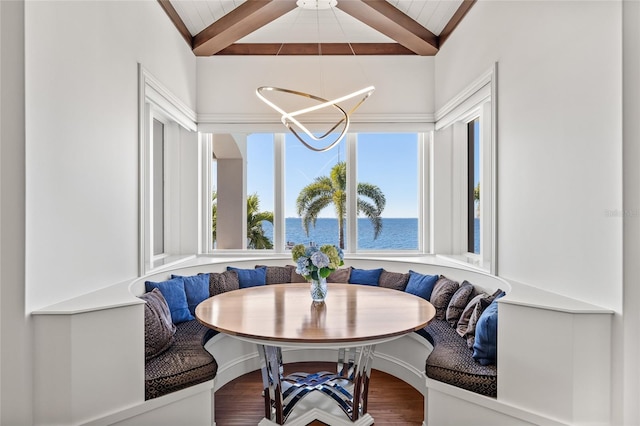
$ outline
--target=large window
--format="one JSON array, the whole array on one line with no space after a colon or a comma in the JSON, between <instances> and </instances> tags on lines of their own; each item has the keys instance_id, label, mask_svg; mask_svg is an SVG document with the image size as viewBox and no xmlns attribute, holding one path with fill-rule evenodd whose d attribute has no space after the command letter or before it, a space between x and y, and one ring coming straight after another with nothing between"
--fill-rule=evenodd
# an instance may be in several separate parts
<instances>
[{"instance_id":1,"label":"large window","mask_svg":"<svg viewBox=\"0 0 640 426\"><path fill-rule=\"evenodd\" d=\"M246 212L235 196L218 196L213 202L214 226L220 224L214 215L224 211L234 216L246 215L246 246L242 247L242 239L230 244L211 244L211 249L272 249L277 252L284 252L296 244L335 244L350 252L375 250L384 251L418 251L422 249L420 242L421 217L420 198L422 158L421 135L416 133L368 133L350 134L331 150L324 152L315 152L306 148L291 134L254 133L230 138L214 136L215 144L220 152L229 151L229 143L236 147L246 171L242 179L242 173L236 174L237 166L233 166L224 179L230 184L216 189L222 194L227 186L234 185L239 178L244 180ZM223 173L219 159L215 170L212 175ZM234 187L233 194L242 193L242 184ZM242 231L239 225L232 231L238 235ZM221 149L222 140L228 148ZM236 177L229 180L229 173Z\"/></svg>"},{"instance_id":2,"label":"large window","mask_svg":"<svg viewBox=\"0 0 640 426\"><path fill-rule=\"evenodd\" d=\"M199 212L194 210L188 211L182 209L184 205L200 205L200 195L197 190L201 178L199 167L195 167L200 150L196 130L195 113L182 103L140 65L139 67L139 123L139 167L140 173L139 202L140 221L139 274L145 274L161 266L176 262L185 257L198 251Z\"/></svg>"},{"instance_id":3,"label":"large window","mask_svg":"<svg viewBox=\"0 0 640 426\"><path fill-rule=\"evenodd\" d=\"M430 160L434 170L430 184L431 210L435 217L431 224L433 232L431 238L434 252L478 267L490 273L497 274L496 195L496 106L494 100L497 92L496 77L496 64L436 112L436 118L434 140L431 146Z\"/></svg>"}]
</instances>

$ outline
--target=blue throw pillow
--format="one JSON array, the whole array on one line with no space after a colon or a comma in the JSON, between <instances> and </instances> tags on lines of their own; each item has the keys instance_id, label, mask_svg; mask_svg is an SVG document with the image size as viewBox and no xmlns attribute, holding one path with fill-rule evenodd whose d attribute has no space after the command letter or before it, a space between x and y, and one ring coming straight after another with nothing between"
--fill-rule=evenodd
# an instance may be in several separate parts
<instances>
[{"instance_id":1,"label":"blue throw pillow","mask_svg":"<svg viewBox=\"0 0 640 426\"><path fill-rule=\"evenodd\" d=\"M496 363L497 353L497 343L498 299L506 294L503 292L483 311L476 325L475 338L472 357L482 365L488 365Z\"/></svg>"},{"instance_id":2,"label":"blue throw pillow","mask_svg":"<svg viewBox=\"0 0 640 426\"><path fill-rule=\"evenodd\" d=\"M189 311L185 290L183 278L173 278L169 280L161 282L157 282L145 281L146 292L151 291L156 287L161 292L166 301L170 311L172 320L174 324L194 319L194 318Z\"/></svg>"},{"instance_id":3,"label":"blue throw pillow","mask_svg":"<svg viewBox=\"0 0 640 426\"><path fill-rule=\"evenodd\" d=\"M406 287L405 292L418 296L428 301L429 301L435 284L440 277L437 275L426 275L415 272L410 270L409 272L410 276Z\"/></svg>"},{"instance_id":4,"label":"blue throw pillow","mask_svg":"<svg viewBox=\"0 0 640 426\"><path fill-rule=\"evenodd\" d=\"M229 271L234 271L237 273L239 282L239 288L246 288L250 287L266 285L266 274L267 268L266 266L253 269L244 269L236 268L228 266L227 269Z\"/></svg>"},{"instance_id":5,"label":"blue throw pillow","mask_svg":"<svg viewBox=\"0 0 640 426\"><path fill-rule=\"evenodd\" d=\"M195 309L197 305L208 298L209 298L209 274L209 273L192 276L180 276L172 275L171 278L182 278L184 286L189 312L195 316Z\"/></svg>"},{"instance_id":6,"label":"blue throw pillow","mask_svg":"<svg viewBox=\"0 0 640 426\"><path fill-rule=\"evenodd\" d=\"M384 268L366 270L353 268L352 267L351 272L349 279L349 283L354 284L360 284L374 286L378 286L379 278Z\"/></svg>"}]
</instances>

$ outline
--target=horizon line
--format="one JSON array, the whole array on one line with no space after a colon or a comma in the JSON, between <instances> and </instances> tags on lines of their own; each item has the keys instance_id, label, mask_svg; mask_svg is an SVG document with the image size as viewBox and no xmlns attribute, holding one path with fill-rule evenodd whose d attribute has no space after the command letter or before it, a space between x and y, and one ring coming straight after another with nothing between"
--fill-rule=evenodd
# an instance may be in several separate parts
<instances>
[{"instance_id":1,"label":"horizon line","mask_svg":"<svg viewBox=\"0 0 640 426\"><path fill-rule=\"evenodd\" d=\"M417 215L416 217L382 217L382 219L418 219ZM319 217L316 219L332 219L337 220L337 218L333 217ZM299 217L285 217L285 219L302 219ZM359 217L356 219L369 219L366 217Z\"/></svg>"}]
</instances>

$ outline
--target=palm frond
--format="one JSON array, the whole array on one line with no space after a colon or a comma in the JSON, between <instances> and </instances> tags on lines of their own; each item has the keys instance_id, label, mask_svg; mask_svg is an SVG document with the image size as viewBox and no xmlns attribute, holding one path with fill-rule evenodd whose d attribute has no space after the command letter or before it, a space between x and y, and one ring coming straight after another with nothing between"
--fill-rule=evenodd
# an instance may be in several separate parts
<instances>
[{"instance_id":1,"label":"palm frond","mask_svg":"<svg viewBox=\"0 0 640 426\"><path fill-rule=\"evenodd\" d=\"M374 239L378 239L377 238L382 230L382 219L379 211L377 207L363 200L358 199L357 206L358 204L358 212L363 214L369 219L372 224L374 231Z\"/></svg>"},{"instance_id":2,"label":"palm frond","mask_svg":"<svg viewBox=\"0 0 640 426\"><path fill-rule=\"evenodd\" d=\"M330 176L317 177L313 182L302 189L296 201L297 214L301 217L303 229L309 236L309 224L315 226L319 213L329 205L333 203L339 224L338 228L339 234L340 248L344 248L344 228L343 224L346 213L346 162L339 162L331 168ZM378 186L367 183L359 183L357 188L358 198L358 213L362 212L372 222L374 229L374 239L378 237L382 229L382 220L381 215L386 203L386 198ZM368 198L370 202L364 199L360 197Z\"/></svg>"},{"instance_id":3,"label":"palm frond","mask_svg":"<svg viewBox=\"0 0 640 426\"><path fill-rule=\"evenodd\" d=\"M375 204L376 208L379 212L380 215L385 208L386 202L386 198L384 194L378 186L371 184L362 182L358 183L357 190L359 196L363 196L368 198Z\"/></svg>"}]
</instances>

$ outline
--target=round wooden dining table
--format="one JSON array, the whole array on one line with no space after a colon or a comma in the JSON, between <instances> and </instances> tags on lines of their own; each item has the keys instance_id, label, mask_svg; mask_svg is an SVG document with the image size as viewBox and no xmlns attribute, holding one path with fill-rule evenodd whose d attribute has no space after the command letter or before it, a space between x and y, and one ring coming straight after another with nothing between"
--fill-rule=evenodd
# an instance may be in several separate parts
<instances>
[{"instance_id":1,"label":"round wooden dining table","mask_svg":"<svg viewBox=\"0 0 640 426\"><path fill-rule=\"evenodd\" d=\"M256 343L261 359L265 404L265 417L259 425L308 424L311 417L331 424L358 425L373 425L373 419L367 412L367 398L370 375L376 344L389 341L426 326L435 315L435 308L426 300L402 291L366 285L328 283L328 296L323 304L312 303L309 283L288 283L259 286L230 291L211 297L196 307L196 318L205 326L246 341ZM336 372L298 373L283 377L282 347L294 347L338 349ZM306 411L305 415L292 415L298 403L319 392L342 410L343 415L339 416L326 410L307 406L300 411Z\"/></svg>"}]
</instances>

